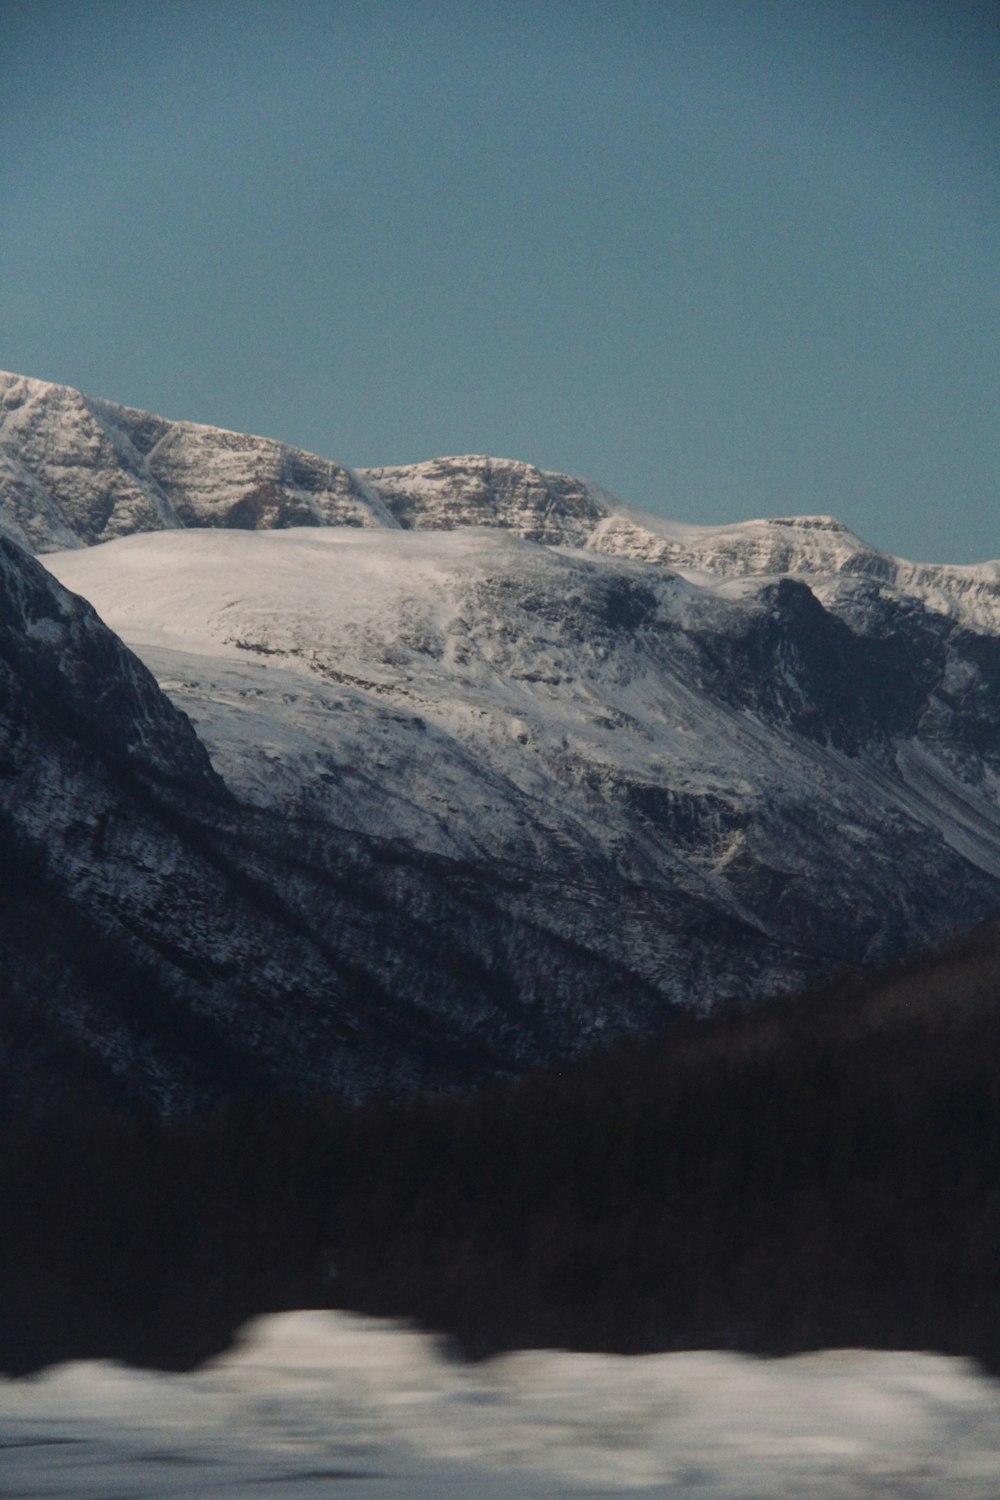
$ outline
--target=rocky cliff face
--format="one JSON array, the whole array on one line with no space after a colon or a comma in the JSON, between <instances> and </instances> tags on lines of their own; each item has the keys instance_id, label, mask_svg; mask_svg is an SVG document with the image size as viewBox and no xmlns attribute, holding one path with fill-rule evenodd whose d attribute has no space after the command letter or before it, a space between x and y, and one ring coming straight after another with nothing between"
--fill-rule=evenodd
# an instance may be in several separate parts
<instances>
[{"instance_id":1,"label":"rocky cliff face","mask_svg":"<svg viewBox=\"0 0 1000 1500\"><path fill-rule=\"evenodd\" d=\"M395 525L383 504L349 470L273 441L165 419L86 396L69 388L0 374L0 519L8 534L33 551L97 543L130 533L186 526L226 526L244 529L326 524Z\"/></svg>"},{"instance_id":2,"label":"rocky cliff face","mask_svg":"<svg viewBox=\"0 0 1000 1500\"><path fill-rule=\"evenodd\" d=\"M600 520L588 537L587 546L602 553L645 561L692 576L728 580L735 595L742 579L789 576L802 579L830 607L849 617L853 626L862 627L872 604L882 600L908 599L975 630L1000 633L1000 561L969 565L915 564L886 554L863 542L833 517L819 516L765 519L732 526L704 527L681 525L621 508Z\"/></svg>"},{"instance_id":3,"label":"rocky cliff face","mask_svg":"<svg viewBox=\"0 0 1000 1500\"><path fill-rule=\"evenodd\" d=\"M0 377L0 514L4 530L36 547L63 583L98 607L101 621L11 542L0 553L0 810L8 881L0 928L7 984L45 1029L164 1107L188 1102L228 1082L269 1077L303 1089L468 1081L557 1059L603 1036L656 1029L676 1006L708 1007L924 947L1000 905L1000 585L996 563L968 569L918 567L873 551L830 518L783 518L728 528L689 528L629 512L585 482L504 461L468 457L360 474L263 439L170 422L36 382Z\"/></svg>"},{"instance_id":4,"label":"rocky cliff face","mask_svg":"<svg viewBox=\"0 0 1000 1500\"><path fill-rule=\"evenodd\" d=\"M685 526L633 510L585 480L540 470L529 464L480 456L448 457L402 467L353 470L273 440L163 418L82 394L70 388L0 372L0 527L31 550L41 553L141 532L186 527L220 527L249 530L325 525L440 530L480 525L501 528L545 545L584 546L602 554L639 560L684 574L730 580L788 575L805 579L831 604L857 615L872 592L910 598L975 630L1000 633L1000 562L954 566L909 563L869 547L833 517L780 517L723 527Z\"/></svg>"},{"instance_id":5,"label":"rocky cliff face","mask_svg":"<svg viewBox=\"0 0 1000 1500\"><path fill-rule=\"evenodd\" d=\"M507 529L528 540L551 545L583 545L614 503L612 498L584 480L537 469L533 465L479 456L440 458L411 466L361 470L366 482L382 499L402 528L442 530L470 526L486 526Z\"/></svg>"}]
</instances>

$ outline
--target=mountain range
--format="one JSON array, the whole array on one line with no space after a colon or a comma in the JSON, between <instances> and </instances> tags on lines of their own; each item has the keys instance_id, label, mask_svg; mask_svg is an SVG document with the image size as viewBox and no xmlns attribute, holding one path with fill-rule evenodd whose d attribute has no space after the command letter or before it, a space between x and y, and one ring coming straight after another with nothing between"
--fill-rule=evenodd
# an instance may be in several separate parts
<instances>
[{"instance_id":1,"label":"mountain range","mask_svg":"<svg viewBox=\"0 0 1000 1500\"><path fill-rule=\"evenodd\" d=\"M955 567L912 564L870 548L832 517L780 517L713 529L679 525L628 508L588 482L507 460L459 456L393 469L353 470L270 440L172 421L12 374L0 377L0 853L7 876L0 904L0 963L13 1004L3 1043L9 1098L33 1098L48 1077L90 1076L172 1111L228 1087L263 1081L303 1091L449 1086L548 1064L614 1035L654 1033L679 1009L707 1010L925 949L1000 907L1000 563Z\"/></svg>"}]
</instances>

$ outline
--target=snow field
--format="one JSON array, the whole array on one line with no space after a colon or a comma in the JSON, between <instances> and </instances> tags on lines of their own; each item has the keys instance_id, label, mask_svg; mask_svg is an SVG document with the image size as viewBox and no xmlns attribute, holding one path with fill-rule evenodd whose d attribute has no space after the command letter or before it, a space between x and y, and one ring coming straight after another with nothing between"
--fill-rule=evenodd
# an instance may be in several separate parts
<instances>
[{"instance_id":1,"label":"snow field","mask_svg":"<svg viewBox=\"0 0 1000 1500\"><path fill-rule=\"evenodd\" d=\"M912 1500L994 1500L1000 1465L1000 1386L966 1361L921 1354L847 1350L769 1361L717 1352L625 1357L527 1351L472 1367L447 1358L431 1339L401 1326L334 1312L301 1312L264 1318L249 1326L234 1352L190 1375L166 1375L95 1363L68 1365L31 1379L0 1382L0 1444L3 1450L3 1493L102 1500L194 1500L219 1495L366 1497L379 1500L408 1496L670 1495L682 1500L839 1500L897 1496Z\"/></svg>"}]
</instances>

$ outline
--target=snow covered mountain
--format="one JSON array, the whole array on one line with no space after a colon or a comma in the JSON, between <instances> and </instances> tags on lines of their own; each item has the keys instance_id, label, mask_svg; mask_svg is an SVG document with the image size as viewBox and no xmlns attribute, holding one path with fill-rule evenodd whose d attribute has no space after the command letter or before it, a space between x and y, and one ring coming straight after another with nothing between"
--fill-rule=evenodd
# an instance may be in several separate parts
<instances>
[{"instance_id":1,"label":"snow covered mountain","mask_svg":"<svg viewBox=\"0 0 1000 1500\"><path fill-rule=\"evenodd\" d=\"M194 792L197 858L226 859L225 901L183 876L195 910L143 897L161 925L142 951L171 985L183 969L187 1010L247 1018L247 1046L268 1070L366 1086L380 1077L469 1077L554 1059L601 1035L654 1028L674 1005L708 1006L924 947L1000 906L1000 564L966 568L911 565L871 549L830 518L782 518L723 528L683 527L629 510L586 482L502 460L460 457L395 469L352 471L274 442L161 419L17 376L0 377L0 525L96 608L192 723L225 790ZM73 861L58 855L89 911L116 912L134 888L113 861ZM233 891L243 880L272 914L256 936ZM141 861L149 880L178 860L159 849ZM32 837L42 843L52 815L43 797Z\"/></svg>"},{"instance_id":2,"label":"snow covered mountain","mask_svg":"<svg viewBox=\"0 0 1000 1500\"><path fill-rule=\"evenodd\" d=\"M862 610L870 592L909 597L974 629L1000 632L1000 561L966 566L911 564L871 548L831 517L781 517L722 527L682 525L634 510L585 480L539 470L528 464L479 456L450 457L402 467L353 470L273 440L163 418L82 394L67 387L0 372L0 527L30 550L41 553L141 532L186 527L219 527L249 530L325 525L440 530L473 526L501 527L538 543L586 547L604 554L651 562L686 575L726 578L798 576L846 609Z\"/></svg>"},{"instance_id":3,"label":"snow covered mountain","mask_svg":"<svg viewBox=\"0 0 1000 1500\"><path fill-rule=\"evenodd\" d=\"M321 820L237 803L219 780L189 723L87 604L66 592L17 545L0 538L0 980L0 1068L5 1106L39 1105L65 1085L120 1089L168 1109L184 1107L219 1090L274 1082L301 1092L467 1082L564 1056L598 1033L649 1029L664 1012L664 996L623 963L572 938L578 907L598 896L541 873L533 880L487 864L437 857L405 844L333 828ZM665 945L710 915L692 903L671 932L661 903Z\"/></svg>"},{"instance_id":4,"label":"snow covered mountain","mask_svg":"<svg viewBox=\"0 0 1000 1500\"><path fill-rule=\"evenodd\" d=\"M980 671L963 638L934 617L911 631L912 661L899 663L894 643L854 634L796 581L768 582L735 602L656 568L568 549L553 550L484 528L418 534L329 529L252 535L183 532L135 537L46 559L65 585L89 598L192 719L229 787L244 801L405 842L420 850L578 881L598 890L668 891L708 905L719 917L832 963L882 960L995 905L1000 887L1000 813L996 770L970 741L965 716L935 697L941 678ZM690 991L673 978L677 955L621 929L600 934L599 943L677 1000ZM730 964L714 969L712 999L742 992L741 943ZM576 930L591 945L605 922L599 903Z\"/></svg>"}]
</instances>

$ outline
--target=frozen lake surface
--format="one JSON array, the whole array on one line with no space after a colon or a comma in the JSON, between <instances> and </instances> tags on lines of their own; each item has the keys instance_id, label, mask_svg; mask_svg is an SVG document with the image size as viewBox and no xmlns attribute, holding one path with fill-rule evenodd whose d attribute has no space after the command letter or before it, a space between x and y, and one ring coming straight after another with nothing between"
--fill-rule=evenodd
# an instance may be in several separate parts
<instances>
[{"instance_id":1,"label":"frozen lake surface","mask_svg":"<svg viewBox=\"0 0 1000 1500\"><path fill-rule=\"evenodd\" d=\"M995 1500L1000 1490L1000 1385L966 1361L930 1355L848 1350L770 1361L716 1353L686 1353L633 1358L544 1352L518 1353L474 1367L452 1361L428 1338L397 1325L340 1313L300 1312L261 1319L247 1329L237 1350L192 1375L163 1375L99 1363L71 1364L27 1380L0 1380L0 1498L66 1497L78 1500L204 1500L238 1494L260 1500L426 1500L639 1494L730 1500L857 1500L888 1496L911 1500Z\"/></svg>"}]
</instances>

